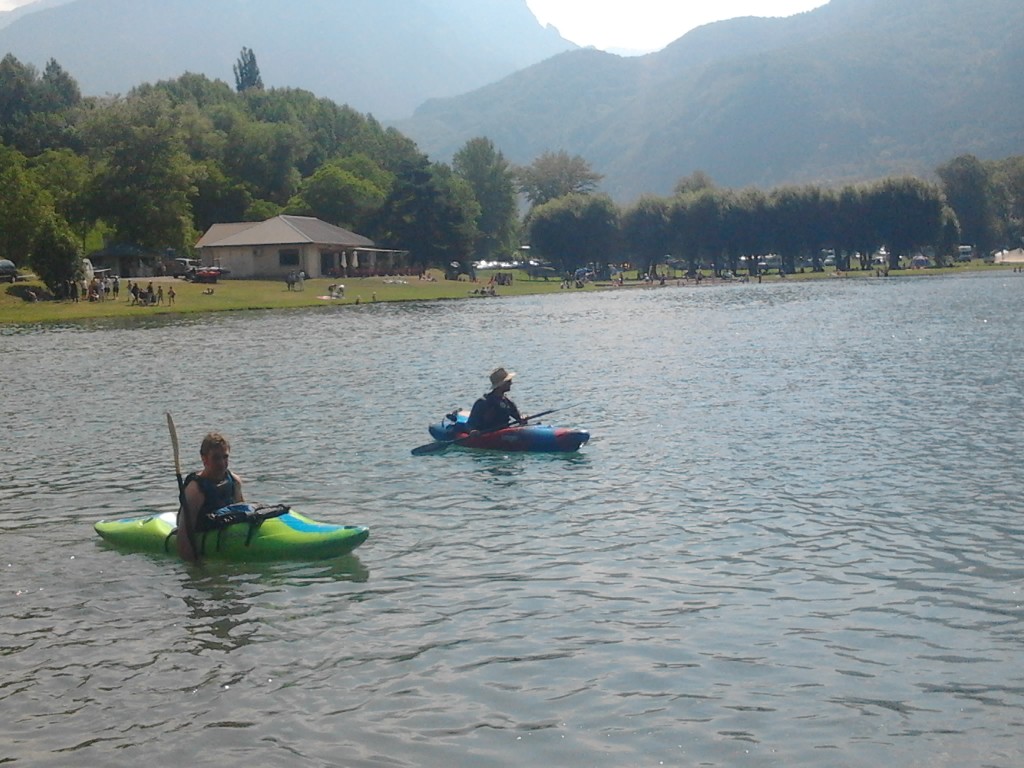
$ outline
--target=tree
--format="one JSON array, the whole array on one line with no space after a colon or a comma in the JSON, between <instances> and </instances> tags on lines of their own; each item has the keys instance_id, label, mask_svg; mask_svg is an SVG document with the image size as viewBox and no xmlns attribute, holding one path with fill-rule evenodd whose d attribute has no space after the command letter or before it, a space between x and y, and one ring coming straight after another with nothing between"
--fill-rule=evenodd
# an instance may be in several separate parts
<instances>
[{"instance_id":1,"label":"tree","mask_svg":"<svg viewBox=\"0 0 1024 768\"><path fill-rule=\"evenodd\" d=\"M385 195L390 191L395 179L395 174L383 168L380 164L365 153L357 152L334 160L333 164L357 177L370 183L375 187L383 191Z\"/></svg>"},{"instance_id":2,"label":"tree","mask_svg":"<svg viewBox=\"0 0 1024 768\"><path fill-rule=\"evenodd\" d=\"M700 256L709 258L715 274L720 275L722 269L726 243L724 227L725 221L725 212L728 206L727 194L712 188L706 188L690 196L689 213L691 224L696 233L696 243Z\"/></svg>"},{"instance_id":3,"label":"tree","mask_svg":"<svg viewBox=\"0 0 1024 768\"><path fill-rule=\"evenodd\" d=\"M283 210L282 207L271 201L256 199L251 202L243 217L243 221L264 221L281 214Z\"/></svg>"},{"instance_id":4,"label":"tree","mask_svg":"<svg viewBox=\"0 0 1024 768\"><path fill-rule=\"evenodd\" d=\"M246 217L254 198L245 184L230 178L225 174L222 165L214 160L205 160L196 165L195 192L190 198L194 226L200 232L205 232L214 224L219 223L252 220Z\"/></svg>"},{"instance_id":5,"label":"tree","mask_svg":"<svg viewBox=\"0 0 1024 768\"><path fill-rule=\"evenodd\" d=\"M936 265L940 267L947 266L947 257L955 253L961 241L961 231L955 212L947 205L943 206L941 233L939 242L935 251Z\"/></svg>"},{"instance_id":6,"label":"tree","mask_svg":"<svg viewBox=\"0 0 1024 768\"><path fill-rule=\"evenodd\" d=\"M69 149L47 150L29 162L29 166L33 177L44 190L51 196L56 211L68 224L83 242L94 221L86 203L87 193L90 187L93 173L88 158Z\"/></svg>"},{"instance_id":7,"label":"tree","mask_svg":"<svg viewBox=\"0 0 1024 768\"><path fill-rule=\"evenodd\" d=\"M68 280L80 277L82 266L82 250L79 242L66 223L59 215L54 214L45 219L34 245L31 263L35 272L52 293L59 294L64 283Z\"/></svg>"},{"instance_id":8,"label":"tree","mask_svg":"<svg viewBox=\"0 0 1024 768\"><path fill-rule=\"evenodd\" d=\"M727 194L711 187L702 187L696 192L688 192L672 200L668 213L672 240L675 250L687 260L691 271L699 269L705 258L710 259L716 272L720 272L726 244L725 228L725 212L729 203Z\"/></svg>"},{"instance_id":9,"label":"tree","mask_svg":"<svg viewBox=\"0 0 1024 768\"><path fill-rule=\"evenodd\" d=\"M28 171L26 159L17 150L0 145L0 258L9 259L17 264L26 264L29 260L35 239L44 222L52 213L52 200Z\"/></svg>"},{"instance_id":10,"label":"tree","mask_svg":"<svg viewBox=\"0 0 1024 768\"><path fill-rule=\"evenodd\" d=\"M240 93L253 89L262 91L264 87L254 52L246 47L243 47L238 60L233 68L236 84L236 90Z\"/></svg>"},{"instance_id":11,"label":"tree","mask_svg":"<svg viewBox=\"0 0 1024 768\"><path fill-rule=\"evenodd\" d=\"M867 197L867 188L862 186L847 186L839 191L836 212L835 230L836 236L836 267L848 270L852 268L852 259L854 254L859 254L859 266L863 271L871 268L871 256L882 243L874 221L869 216Z\"/></svg>"},{"instance_id":12,"label":"tree","mask_svg":"<svg viewBox=\"0 0 1024 768\"><path fill-rule=\"evenodd\" d=\"M678 197L690 192L694 193L715 188L715 185L711 177L705 171L697 170L690 175L679 180L674 188L673 195Z\"/></svg>"},{"instance_id":13,"label":"tree","mask_svg":"<svg viewBox=\"0 0 1024 768\"><path fill-rule=\"evenodd\" d=\"M79 106L81 99L81 93L77 83L60 65L56 60L51 58L47 63L41 78L39 86L40 96L40 107L43 111L52 112L58 112Z\"/></svg>"},{"instance_id":14,"label":"tree","mask_svg":"<svg viewBox=\"0 0 1024 768\"><path fill-rule=\"evenodd\" d=\"M533 206L538 206L561 197L572 194L590 194L604 176L593 171L585 160L580 156L571 156L563 150L558 152L546 152L536 158L531 165L518 168L516 174L520 192L525 195Z\"/></svg>"},{"instance_id":15,"label":"tree","mask_svg":"<svg viewBox=\"0 0 1024 768\"><path fill-rule=\"evenodd\" d=\"M1024 246L1024 156L1014 156L1006 159L996 164L995 177L999 186L1003 191L1005 202L1005 209L1006 243L1012 247L1019 247Z\"/></svg>"},{"instance_id":16,"label":"tree","mask_svg":"<svg viewBox=\"0 0 1024 768\"><path fill-rule=\"evenodd\" d=\"M75 144L72 122L74 109L81 99L77 84L51 58L42 77L34 66L22 63L10 53L0 60L0 141L16 148L24 154L32 156L48 148Z\"/></svg>"},{"instance_id":17,"label":"tree","mask_svg":"<svg viewBox=\"0 0 1024 768\"><path fill-rule=\"evenodd\" d=\"M186 152L181 127L166 95L156 92L145 97L129 99L95 113L85 132L101 157L91 189L91 205L95 218L102 218L113 224L121 237L137 245L161 251L168 247L183 250L194 244L195 234L191 220L190 200L195 194L194 179L199 171Z\"/></svg>"},{"instance_id":18,"label":"tree","mask_svg":"<svg viewBox=\"0 0 1024 768\"><path fill-rule=\"evenodd\" d=\"M618 209L607 195L570 194L536 207L530 216L529 229L531 248L552 262L565 274L592 263L605 264L620 247Z\"/></svg>"},{"instance_id":19,"label":"tree","mask_svg":"<svg viewBox=\"0 0 1024 768\"><path fill-rule=\"evenodd\" d=\"M782 264L780 269L788 273L795 273L797 260L814 246L815 206L817 202L817 196L810 188L788 186L773 190L769 197L769 213L772 223L771 249L779 254Z\"/></svg>"},{"instance_id":20,"label":"tree","mask_svg":"<svg viewBox=\"0 0 1024 768\"><path fill-rule=\"evenodd\" d=\"M301 180L301 176L296 166L307 150L306 138L301 126L291 123L273 123L247 120L236 125L229 134L224 160L225 169L228 175L246 183L253 197L269 200L280 205L286 204L298 190Z\"/></svg>"},{"instance_id":21,"label":"tree","mask_svg":"<svg viewBox=\"0 0 1024 768\"><path fill-rule=\"evenodd\" d=\"M630 255L640 271L649 273L671 250L672 237L669 222L669 202L663 198L651 196L644 196L621 215L621 230L623 246L626 252Z\"/></svg>"},{"instance_id":22,"label":"tree","mask_svg":"<svg viewBox=\"0 0 1024 768\"><path fill-rule=\"evenodd\" d=\"M739 257L746 256L748 272L752 275L759 273L758 257L770 250L767 245L769 239L768 204L766 195L760 189L748 188L732 196L730 203L726 208L723 223L723 231L730 260L730 267L735 273L739 267Z\"/></svg>"},{"instance_id":23,"label":"tree","mask_svg":"<svg viewBox=\"0 0 1024 768\"><path fill-rule=\"evenodd\" d=\"M974 155L962 155L937 168L936 172L941 180L946 200L956 213L965 241L985 253L993 249L998 242L998 225L994 203L995 189L989 169Z\"/></svg>"},{"instance_id":24,"label":"tree","mask_svg":"<svg viewBox=\"0 0 1024 768\"><path fill-rule=\"evenodd\" d=\"M412 261L423 270L432 266L447 266L453 261L463 263L471 249L474 235L472 213L468 213L454 196L443 171L432 168L426 158L421 156L417 161L404 163L397 173L394 185L375 222L378 239L388 242L392 247L409 249Z\"/></svg>"},{"instance_id":25,"label":"tree","mask_svg":"<svg viewBox=\"0 0 1024 768\"><path fill-rule=\"evenodd\" d=\"M334 162L323 166L302 184L299 194L289 203L287 210L292 213L311 215L339 226L357 229L384 203L386 192L370 181L359 177Z\"/></svg>"},{"instance_id":26,"label":"tree","mask_svg":"<svg viewBox=\"0 0 1024 768\"><path fill-rule=\"evenodd\" d=\"M453 158L453 169L456 175L465 180L472 189L480 210L476 223L479 236L475 245L474 256L478 259L492 259L499 254L508 254L513 250L517 225L516 216L516 197L514 175L509 164L501 152L496 150L492 141L486 138L470 139Z\"/></svg>"},{"instance_id":27,"label":"tree","mask_svg":"<svg viewBox=\"0 0 1024 768\"><path fill-rule=\"evenodd\" d=\"M462 256L464 262L472 263L473 247L480 237L476 224L480 217L480 207L469 183L454 173L451 167L441 162L431 165L431 171L437 186L441 189L443 198L456 209L457 213L453 220L459 221L456 234L459 240L465 244Z\"/></svg>"},{"instance_id":28,"label":"tree","mask_svg":"<svg viewBox=\"0 0 1024 768\"><path fill-rule=\"evenodd\" d=\"M9 53L0 62L0 138L6 144L16 146L15 138L18 130L25 122L35 107L33 100L35 85L38 79L38 71L31 64L22 64L14 55Z\"/></svg>"},{"instance_id":29,"label":"tree","mask_svg":"<svg viewBox=\"0 0 1024 768\"><path fill-rule=\"evenodd\" d=\"M900 258L910 254L914 248L935 245L941 242L944 220L945 203L940 189L936 186L911 177L885 179L872 187L868 193L868 203L872 219L877 223L879 236L888 248L890 269L899 269Z\"/></svg>"}]
</instances>

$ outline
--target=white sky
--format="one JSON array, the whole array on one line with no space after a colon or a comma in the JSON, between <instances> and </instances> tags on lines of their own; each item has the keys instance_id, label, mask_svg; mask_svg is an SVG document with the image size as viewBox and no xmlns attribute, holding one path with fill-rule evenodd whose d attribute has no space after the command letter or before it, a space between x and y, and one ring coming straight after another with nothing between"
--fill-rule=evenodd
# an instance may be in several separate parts
<instances>
[{"instance_id":1,"label":"white sky","mask_svg":"<svg viewBox=\"0 0 1024 768\"><path fill-rule=\"evenodd\" d=\"M526 0L527 4L541 23L554 25L563 37L579 45L607 49L628 49L648 52L661 49L695 27L718 20L747 16L788 16L825 5L825 0L641 0Z\"/></svg>"},{"instance_id":2,"label":"white sky","mask_svg":"<svg viewBox=\"0 0 1024 768\"><path fill-rule=\"evenodd\" d=\"M693 28L713 21L744 16L787 16L824 5L825 0L538 0L526 0L527 4L541 23L554 25L566 39L583 46L594 46L601 49L648 51L659 50ZM0 0L0 10L11 10L33 0Z\"/></svg>"}]
</instances>

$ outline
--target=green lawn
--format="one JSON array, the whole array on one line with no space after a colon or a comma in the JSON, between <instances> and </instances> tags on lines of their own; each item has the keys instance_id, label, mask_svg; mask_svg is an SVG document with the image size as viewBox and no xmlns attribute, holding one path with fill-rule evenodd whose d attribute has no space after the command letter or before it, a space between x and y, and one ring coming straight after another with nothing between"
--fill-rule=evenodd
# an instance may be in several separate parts
<instances>
[{"instance_id":1,"label":"green lawn","mask_svg":"<svg viewBox=\"0 0 1024 768\"><path fill-rule=\"evenodd\" d=\"M441 272L433 269L430 273L434 280L426 281L415 278L358 278L305 280L303 291L288 291L283 281L239 280L223 280L215 285L194 284L170 278L153 281L167 290L172 284L177 294L174 306L132 306L123 281L119 299L100 302L46 300L46 290L37 282L26 282L0 287L0 324L34 324L158 314L187 314L203 312L312 307L345 304L423 300L446 300L474 298L472 291L487 285L491 272L481 270L478 283L444 280ZM495 287L499 297L556 292L561 290L559 280L530 279L524 272L515 271L513 285ZM1008 271L1011 265L989 265L977 260L969 264L937 269L923 269L892 271L889 277L942 275L992 269ZM776 274L764 276L763 281L824 279L835 277L834 270L822 273L802 272L781 278ZM345 285L345 299L321 299L335 282ZM863 279L876 277L875 270L846 272L842 279ZM626 288L639 286L634 274L627 274ZM584 290L598 290L609 286L589 283ZM25 300L30 290L42 298L37 301ZM704 285L716 284L721 281L706 279ZM203 293L212 287L212 294Z\"/></svg>"},{"instance_id":2,"label":"green lawn","mask_svg":"<svg viewBox=\"0 0 1024 768\"><path fill-rule=\"evenodd\" d=\"M352 305L360 303L474 298L472 291L486 286L491 274L482 272L477 283L444 280L439 271L430 271L434 281L420 280L414 277L390 278L385 277L305 280L303 290L288 291L284 281L243 280L224 279L214 285L195 284L171 278L154 279L154 286L163 285L165 293L172 284L177 295L173 305L141 306L132 306L125 281L121 281L120 298L99 302L46 300L46 289L38 282L26 282L0 287L0 324L76 321L84 319L163 314L187 314L201 312ZM558 280L532 280L523 273L516 273L512 286L496 286L497 296L558 292L560 284ZM336 282L345 285L344 299L323 299L328 293L328 287ZM29 290L42 297L36 301L26 300ZM139 281L145 287L149 279L143 279Z\"/></svg>"}]
</instances>

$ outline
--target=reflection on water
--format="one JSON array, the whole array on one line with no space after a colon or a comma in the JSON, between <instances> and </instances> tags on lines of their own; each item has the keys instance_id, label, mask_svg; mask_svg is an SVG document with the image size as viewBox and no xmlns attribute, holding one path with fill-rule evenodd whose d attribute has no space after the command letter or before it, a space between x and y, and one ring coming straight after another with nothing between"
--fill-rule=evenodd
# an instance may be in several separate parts
<instances>
[{"instance_id":1,"label":"reflection on water","mask_svg":"<svg viewBox=\"0 0 1024 768\"><path fill-rule=\"evenodd\" d=\"M344 765L822 765L1017 766L1023 762L1024 683L1020 681L1024 531L1021 526L1022 384L1012 363L1024 355L1024 276L1000 276L675 288L472 302L390 305L0 331L0 390L17 396L0 427L6 474L0 485L2 648L0 758L35 765L235 764ZM331 562L187 566L174 558L119 553L93 536L93 521L173 508L177 490L164 415L174 413L186 471L198 465L198 441L212 427L233 439L232 462L252 500L291 503L315 520L370 525L371 537L354 555ZM579 454L542 456L451 450L436 456L410 457L440 415L473 402L496 364L519 371L515 399L527 413L562 407L553 422L589 429L594 436Z\"/></svg>"},{"instance_id":2,"label":"reflection on water","mask_svg":"<svg viewBox=\"0 0 1024 768\"><path fill-rule=\"evenodd\" d=\"M230 652L248 644L251 638L258 634L258 628L251 617L246 616L250 611L252 603L249 599L244 599L232 585L219 578L204 577L196 580L186 587L188 591L183 595L188 617L186 631L198 645L194 653L206 651Z\"/></svg>"}]
</instances>

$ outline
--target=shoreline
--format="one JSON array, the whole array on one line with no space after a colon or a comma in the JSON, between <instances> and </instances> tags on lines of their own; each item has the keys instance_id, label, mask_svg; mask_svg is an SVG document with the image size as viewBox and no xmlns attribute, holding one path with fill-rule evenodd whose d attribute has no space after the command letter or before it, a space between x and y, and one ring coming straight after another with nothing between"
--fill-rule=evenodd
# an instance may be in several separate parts
<instances>
[{"instance_id":1,"label":"shoreline","mask_svg":"<svg viewBox=\"0 0 1024 768\"><path fill-rule=\"evenodd\" d=\"M664 285L659 281L627 280L621 285L606 281L588 283L582 288L563 288L560 280L532 279L520 271L512 270L514 278L510 285L495 285L495 297L481 293L482 289L489 289L492 272L509 270L481 271L477 282L444 280L439 270L430 270L428 280L404 276L358 278L318 278L305 280L301 291L288 289L283 281L225 279L214 284L196 284L172 277L141 278L137 282L157 287L174 285L176 302L145 306L133 305L127 290L127 280L122 280L118 297L95 302L50 299L28 300L30 290L45 296L46 290L38 280L9 284L0 294L0 326L33 325L155 315L185 315L214 312L311 308L322 306L341 306L408 301L434 301L476 299L586 291L612 291L677 287L698 288L820 280L892 279L903 277L924 277L1008 270L1013 265L989 265L979 263L941 268L898 270L883 276L872 270L811 272L728 279L705 277L700 281L678 277L666 277ZM330 287L340 285L344 288L342 296L330 296Z\"/></svg>"}]
</instances>

